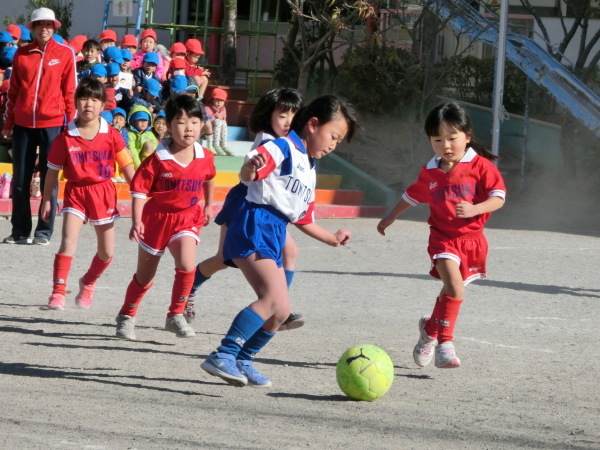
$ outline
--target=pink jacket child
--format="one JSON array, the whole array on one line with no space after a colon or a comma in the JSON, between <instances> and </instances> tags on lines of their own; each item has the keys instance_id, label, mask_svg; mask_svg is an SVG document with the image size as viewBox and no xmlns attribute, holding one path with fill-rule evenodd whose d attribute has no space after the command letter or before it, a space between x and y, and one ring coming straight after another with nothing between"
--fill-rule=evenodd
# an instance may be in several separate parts
<instances>
[{"instance_id":1,"label":"pink jacket child","mask_svg":"<svg viewBox=\"0 0 600 450\"><path fill-rule=\"evenodd\" d=\"M140 50L134 54L130 66L132 70L134 70L142 66L143 62L143 58L146 53L154 51L157 43L157 36L155 31L151 29L145 29L140 36ZM164 81L164 75L165 75L163 58L159 52L157 52L159 62L155 73L161 81Z\"/></svg>"}]
</instances>

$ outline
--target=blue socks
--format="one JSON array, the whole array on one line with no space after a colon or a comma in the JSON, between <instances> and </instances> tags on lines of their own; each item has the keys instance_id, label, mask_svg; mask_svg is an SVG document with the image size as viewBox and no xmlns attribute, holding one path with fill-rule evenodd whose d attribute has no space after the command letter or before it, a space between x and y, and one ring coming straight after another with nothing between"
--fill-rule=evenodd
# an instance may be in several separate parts
<instances>
[{"instance_id":1,"label":"blue socks","mask_svg":"<svg viewBox=\"0 0 600 450\"><path fill-rule=\"evenodd\" d=\"M284 271L285 275L288 291L292 283L294 277L295 271L291 270L284 269Z\"/></svg>"},{"instance_id":2,"label":"blue socks","mask_svg":"<svg viewBox=\"0 0 600 450\"><path fill-rule=\"evenodd\" d=\"M276 334L268 332L261 327L256 332L246 343L242 348L237 357L238 360L253 360L255 356Z\"/></svg>"},{"instance_id":3,"label":"blue socks","mask_svg":"<svg viewBox=\"0 0 600 450\"><path fill-rule=\"evenodd\" d=\"M212 277L207 277L203 275L199 269L198 265L195 270L193 285L191 290L190 295L194 296L201 285L209 279Z\"/></svg>"},{"instance_id":4,"label":"blue socks","mask_svg":"<svg viewBox=\"0 0 600 450\"><path fill-rule=\"evenodd\" d=\"M265 321L253 310L249 306L240 311L233 321L226 335L221 342L221 344L218 348L216 352L229 354L236 356L247 343L262 326Z\"/></svg>"}]
</instances>

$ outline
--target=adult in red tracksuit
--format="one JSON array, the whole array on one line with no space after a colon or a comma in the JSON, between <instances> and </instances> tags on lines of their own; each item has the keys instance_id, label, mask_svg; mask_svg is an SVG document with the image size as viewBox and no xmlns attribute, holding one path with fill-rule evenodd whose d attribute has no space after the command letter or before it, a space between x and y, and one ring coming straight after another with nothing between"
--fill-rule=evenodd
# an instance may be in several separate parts
<instances>
[{"instance_id":1,"label":"adult in red tracksuit","mask_svg":"<svg viewBox=\"0 0 600 450\"><path fill-rule=\"evenodd\" d=\"M75 112L74 95L76 84L75 56L72 50L52 39L55 30L61 26L53 11L47 8L39 8L32 12L31 21L26 24L27 28L32 30L35 37L32 43L18 49L13 59L13 70L7 95L8 99L4 127L1 134L7 139L12 136L13 167L12 194L12 234L3 241L12 244L31 244L32 221L30 203L30 185L37 157L36 150L39 146L39 165L42 191L47 169L47 158L52 142L66 124L74 118ZM49 222L39 219L34 233L33 244L47 245L52 235L56 206L57 187L54 188L51 200L52 208Z\"/></svg>"}]
</instances>

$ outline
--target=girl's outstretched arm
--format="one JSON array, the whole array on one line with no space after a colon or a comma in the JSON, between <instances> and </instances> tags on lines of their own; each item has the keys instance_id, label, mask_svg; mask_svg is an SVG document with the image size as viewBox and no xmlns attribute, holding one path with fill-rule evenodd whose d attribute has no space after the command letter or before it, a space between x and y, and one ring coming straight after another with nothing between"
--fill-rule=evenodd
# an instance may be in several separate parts
<instances>
[{"instance_id":1,"label":"girl's outstretched arm","mask_svg":"<svg viewBox=\"0 0 600 450\"><path fill-rule=\"evenodd\" d=\"M350 231L343 229L338 230L336 233L332 233L314 222L307 224L296 224L296 227L309 236L326 244L336 247L344 245L350 241L351 237Z\"/></svg>"},{"instance_id":2,"label":"girl's outstretched arm","mask_svg":"<svg viewBox=\"0 0 600 450\"><path fill-rule=\"evenodd\" d=\"M48 222L49 220L51 208L51 196L53 188L57 184L58 180L58 176L59 172L57 170L48 168L45 180L43 196L41 204L41 213L40 215L43 221Z\"/></svg>"},{"instance_id":3,"label":"girl's outstretched arm","mask_svg":"<svg viewBox=\"0 0 600 450\"><path fill-rule=\"evenodd\" d=\"M401 199L393 209L384 217L380 221L377 226L377 230L380 234L385 236L385 229L391 225L395 221L398 216L410 208L411 206L409 203L402 199Z\"/></svg>"},{"instance_id":4,"label":"girl's outstretched arm","mask_svg":"<svg viewBox=\"0 0 600 450\"><path fill-rule=\"evenodd\" d=\"M209 225L212 220L213 216L213 210L214 188L214 179L204 181L203 188L205 204L204 206L205 226Z\"/></svg>"}]
</instances>

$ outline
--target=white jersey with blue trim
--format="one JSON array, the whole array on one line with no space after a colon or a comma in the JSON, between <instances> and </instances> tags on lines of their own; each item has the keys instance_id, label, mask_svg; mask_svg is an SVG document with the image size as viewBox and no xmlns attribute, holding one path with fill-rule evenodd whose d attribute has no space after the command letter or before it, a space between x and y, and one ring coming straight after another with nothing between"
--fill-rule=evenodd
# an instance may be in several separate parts
<instances>
[{"instance_id":1,"label":"white jersey with blue trim","mask_svg":"<svg viewBox=\"0 0 600 450\"><path fill-rule=\"evenodd\" d=\"M245 163L256 154L260 153L266 155L267 163L257 171L257 179L248 183L248 193L246 199L251 202L264 205L269 205L275 208L289 219L293 223L303 218L307 213L312 202L314 202L316 179L315 165L297 134L291 131L288 136L269 141L246 155Z\"/></svg>"},{"instance_id":2,"label":"white jersey with blue trim","mask_svg":"<svg viewBox=\"0 0 600 450\"><path fill-rule=\"evenodd\" d=\"M270 133L266 131L259 131L261 132L257 133L254 141L252 145L251 150L253 150L265 144L265 143L276 139L277 137Z\"/></svg>"}]
</instances>

